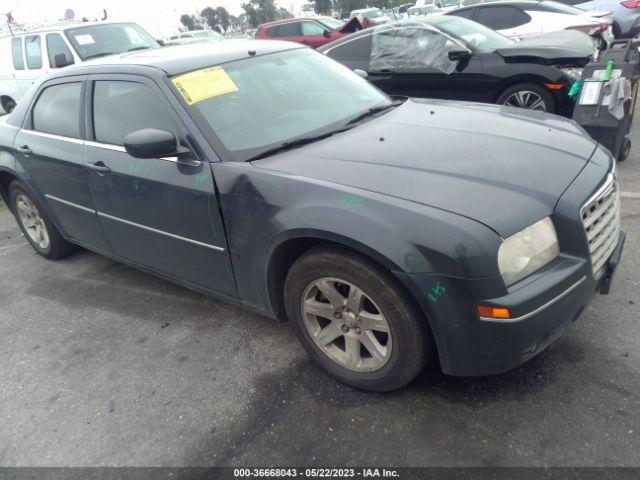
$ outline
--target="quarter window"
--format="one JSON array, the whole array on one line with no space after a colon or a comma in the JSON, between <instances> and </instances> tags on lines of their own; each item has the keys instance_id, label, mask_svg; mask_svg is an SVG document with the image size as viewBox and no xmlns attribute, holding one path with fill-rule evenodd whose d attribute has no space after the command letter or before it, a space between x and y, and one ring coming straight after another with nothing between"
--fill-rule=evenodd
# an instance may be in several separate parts
<instances>
[{"instance_id":1,"label":"quarter window","mask_svg":"<svg viewBox=\"0 0 640 480\"><path fill-rule=\"evenodd\" d=\"M12 39L12 47L13 65L16 70L24 70L25 67L23 53L23 44L22 37L17 37Z\"/></svg>"},{"instance_id":2,"label":"quarter window","mask_svg":"<svg viewBox=\"0 0 640 480\"><path fill-rule=\"evenodd\" d=\"M65 136L75 138L80 138L80 116L81 94L81 83L77 82L51 86L46 88L39 97L33 109L33 129L37 131L47 133Z\"/></svg>"},{"instance_id":3,"label":"quarter window","mask_svg":"<svg viewBox=\"0 0 640 480\"><path fill-rule=\"evenodd\" d=\"M364 61L368 62L371 53L372 37L371 35L366 35L357 39L345 42L345 43L332 49L328 52L328 56L333 59L339 61Z\"/></svg>"},{"instance_id":4,"label":"quarter window","mask_svg":"<svg viewBox=\"0 0 640 480\"><path fill-rule=\"evenodd\" d=\"M60 34L55 33L46 35L46 40L49 63L50 67L56 68L56 56L62 55L65 65L69 65L74 63L73 56L69 48L64 41Z\"/></svg>"},{"instance_id":5,"label":"quarter window","mask_svg":"<svg viewBox=\"0 0 640 480\"><path fill-rule=\"evenodd\" d=\"M178 130L173 121L169 110L164 102L149 86L139 83L123 81L96 81L94 89L94 123L95 141L103 143L123 146L125 135L138 130L148 128L164 130L174 133Z\"/></svg>"},{"instance_id":6,"label":"quarter window","mask_svg":"<svg viewBox=\"0 0 640 480\"><path fill-rule=\"evenodd\" d=\"M39 35L32 36L26 36L25 41L26 59L27 67L30 69L38 69L42 68L42 59L41 44L41 40Z\"/></svg>"}]
</instances>

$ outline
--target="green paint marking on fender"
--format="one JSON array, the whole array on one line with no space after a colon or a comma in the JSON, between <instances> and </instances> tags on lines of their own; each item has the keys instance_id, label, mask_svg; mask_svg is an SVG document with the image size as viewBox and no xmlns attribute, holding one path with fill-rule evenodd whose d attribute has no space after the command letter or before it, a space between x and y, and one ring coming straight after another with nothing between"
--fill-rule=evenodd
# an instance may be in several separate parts
<instances>
[{"instance_id":1,"label":"green paint marking on fender","mask_svg":"<svg viewBox=\"0 0 640 480\"><path fill-rule=\"evenodd\" d=\"M353 195L347 194L342 194L341 198L340 199L340 204L348 206L361 207L363 206L363 200L361 197Z\"/></svg>"},{"instance_id":2,"label":"green paint marking on fender","mask_svg":"<svg viewBox=\"0 0 640 480\"><path fill-rule=\"evenodd\" d=\"M195 187L197 188L203 183L207 180L207 176L202 174L200 174L195 176Z\"/></svg>"},{"instance_id":3,"label":"green paint marking on fender","mask_svg":"<svg viewBox=\"0 0 640 480\"><path fill-rule=\"evenodd\" d=\"M435 303L437 303L441 296L446 293L446 288L439 282L430 290L432 291L428 294L428 298Z\"/></svg>"}]
</instances>

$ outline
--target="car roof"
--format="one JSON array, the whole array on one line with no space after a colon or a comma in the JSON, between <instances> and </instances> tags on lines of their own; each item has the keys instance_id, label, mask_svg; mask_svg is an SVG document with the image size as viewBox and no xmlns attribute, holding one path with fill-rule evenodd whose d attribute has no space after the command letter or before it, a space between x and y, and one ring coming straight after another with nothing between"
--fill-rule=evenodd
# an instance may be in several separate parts
<instances>
[{"instance_id":1,"label":"car roof","mask_svg":"<svg viewBox=\"0 0 640 480\"><path fill-rule=\"evenodd\" d=\"M46 25L31 27L24 29L15 29L12 35L3 31L2 37L9 36L19 36L36 34L48 32L60 32L68 29L83 28L102 25L117 24L134 24L139 25L135 22L131 21L114 21L107 20L103 21L91 21L87 22L77 21L63 21Z\"/></svg>"},{"instance_id":2,"label":"car roof","mask_svg":"<svg viewBox=\"0 0 640 480\"><path fill-rule=\"evenodd\" d=\"M258 28L267 27L295 22L313 20L318 20L324 18L328 18L325 16L312 16L308 17L300 17L284 19L274 21L262 24L258 26Z\"/></svg>"},{"instance_id":3,"label":"car roof","mask_svg":"<svg viewBox=\"0 0 640 480\"><path fill-rule=\"evenodd\" d=\"M269 40L230 39L223 42L181 45L157 48L103 57L92 60L73 66L67 67L52 75L48 78L75 75L84 75L92 73L105 73L109 66L114 67L114 74L120 66L137 66L150 67L162 70L169 76L171 76L211 66L219 65L238 60L307 47L295 43Z\"/></svg>"},{"instance_id":4,"label":"car roof","mask_svg":"<svg viewBox=\"0 0 640 480\"><path fill-rule=\"evenodd\" d=\"M539 5L545 0L491 0L489 1L484 1L473 5L463 6L458 9L451 11L454 12L458 10L468 9L476 7L501 6L508 6L523 7Z\"/></svg>"}]
</instances>

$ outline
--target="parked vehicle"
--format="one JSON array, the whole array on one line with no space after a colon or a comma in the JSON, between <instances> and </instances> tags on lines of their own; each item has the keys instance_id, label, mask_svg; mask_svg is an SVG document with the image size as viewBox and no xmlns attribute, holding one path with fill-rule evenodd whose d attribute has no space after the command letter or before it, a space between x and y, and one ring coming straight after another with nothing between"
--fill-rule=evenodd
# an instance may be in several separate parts
<instances>
[{"instance_id":1,"label":"parked vehicle","mask_svg":"<svg viewBox=\"0 0 640 480\"><path fill-rule=\"evenodd\" d=\"M420 7L414 7L410 8L407 12L407 17L425 17L436 14L437 15L444 13L444 10L432 4L427 5Z\"/></svg>"},{"instance_id":2,"label":"parked vehicle","mask_svg":"<svg viewBox=\"0 0 640 480\"><path fill-rule=\"evenodd\" d=\"M547 0L539 1L523 0L483 3L450 11L446 15L453 15L475 21L514 39L524 39L539 36L543 34L564 30L575 30L583 32L591 36L595 39L609 44L613 39L612 27L613 17L610 11L596 12L587 12L558 2Z\"/></svg>"},{"instance_id":3,"label":"parked vehicle","mask_svg":"<svg viewBox=\"0 0 640 480\"><path fill-rule=\"evenodd\" d=\"M134 50L160 47L158 43L136 23L117 23L102 21L100 22L67 22L16 32L0 38L0 101L3 113L11 112L16 104L39 78L57 69L102 56Z\"/></svg>"},{"instance_id":4,"label":"parked vehicle","mask_svg":"<svg viewBox=\"0 0 640 480\"><path fill-rule=\"evenodd\" d=\"M459 7L460 3L460 0L417 0L415 4L416 7L420 7L429 5L433 5L442 10L447 11L453 10Z\"/></svg>"},{"instance_id":5,"label":"parked vehicle","mask_svg":"<svg viewBox=\"0 0 640 480\"><path fill-rule=\"evenodd\" d=\"M362 28L358 20L354 19L346 23L329 17L319 16L321 17L295 18L275 21L265 24L259 26L256 33L255 38L265 40L284 40L303 44L313 48L317 48L325 44L345 36Z\"/></svg>"},{"instance_id":6,"label":"parked vehicle","mask_svg":"<svg viewBox=\"0 0 640 480\"><path fill-rule=\"evenodd\" d=\"M624 242L613 158L572 121L542 113L486 105L390 98L352 72L315 51L289 42L255 42L248 53L245 41L165 48L152 56L136 53L59 71L39 84L0 126L0 192L35 251L49 259L63 258L79 245L202 292L272 316L287 317L306 349L321 366L343 381L360 388L388 391L408 383L435 354L446 374L469 376L497 373L514 368L549 346L580 314L598 290L607 291Z\"/></svg>"},{"instance_id":7,"label":"parked vehicle","mask_svg":"<svg viewBox=\"0 0 640 480\"><path fill-rule=\"evenodd\" d=\"M388 94L414 97L452 99L500 104L549 112L571 117L575 103L568 97L569 89L593 54L593 45L587 35L573 31L559 32L536 39L516 42L475 22L454 16L445 15L404 21L359 32L348 38L324 46L318 50L352 69L367 72L368 80Z\"/></svg>"},{"instance_id":8,"label":"parked vehicle","mask_svg":"<svg viewBox=\"0 0 640 480\"><path fill-rule=\"evenodd\" d=\"M580 9L588 11L613 11L613 33L616 38L631 38L640 34L640 0L619 0L615 1L605 0L594 0L590 1L578 0L556 0L568 5L572 5Z\"/></svg>"},{"instance_id":9,"label":"parked vehicle","mask_svg":"<svg viewBox=\"0 0 640 480\"><path fill-rule=\"evenodd\" d=\"M356 18L358 19L363 28L367 28L383 24L389 21L388 17L378 8L367 8L363 9L353 10L350 15L350 19Z\"/></svg>"},{"instance_id":10,"label":"parked vehicle","mask_svg":"<svg viewBox=\"0 0 640 480\"><path fill-rule=\"evenodd\" d=\"M175 45L188 44L202 42L216 42L225 40L224 36L217 32L212 30L191 30L193 31L182 32L171 36L167 44L168 46Z\"/></svg>"}]
</instances>

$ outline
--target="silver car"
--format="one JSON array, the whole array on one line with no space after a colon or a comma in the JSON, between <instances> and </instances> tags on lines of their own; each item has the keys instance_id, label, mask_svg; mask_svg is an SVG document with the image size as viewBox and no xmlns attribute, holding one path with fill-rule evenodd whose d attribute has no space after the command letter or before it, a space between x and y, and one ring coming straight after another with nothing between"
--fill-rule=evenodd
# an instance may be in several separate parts
<instances>
[{"instance_id":1,"label":"silver car","mask_svg":"<svg viewBox=\"0 0 640 480\"><path fill-rule=\"evenodd\" d=\"M603 0L593 0L589 1L579 0L556 0L563 3L575 6L583 10L590 11L609 11L613 12L613 33L616 38L636 37L640 32L640 0L625 0L621 1Z\"/></svg>"}]
</instances>

